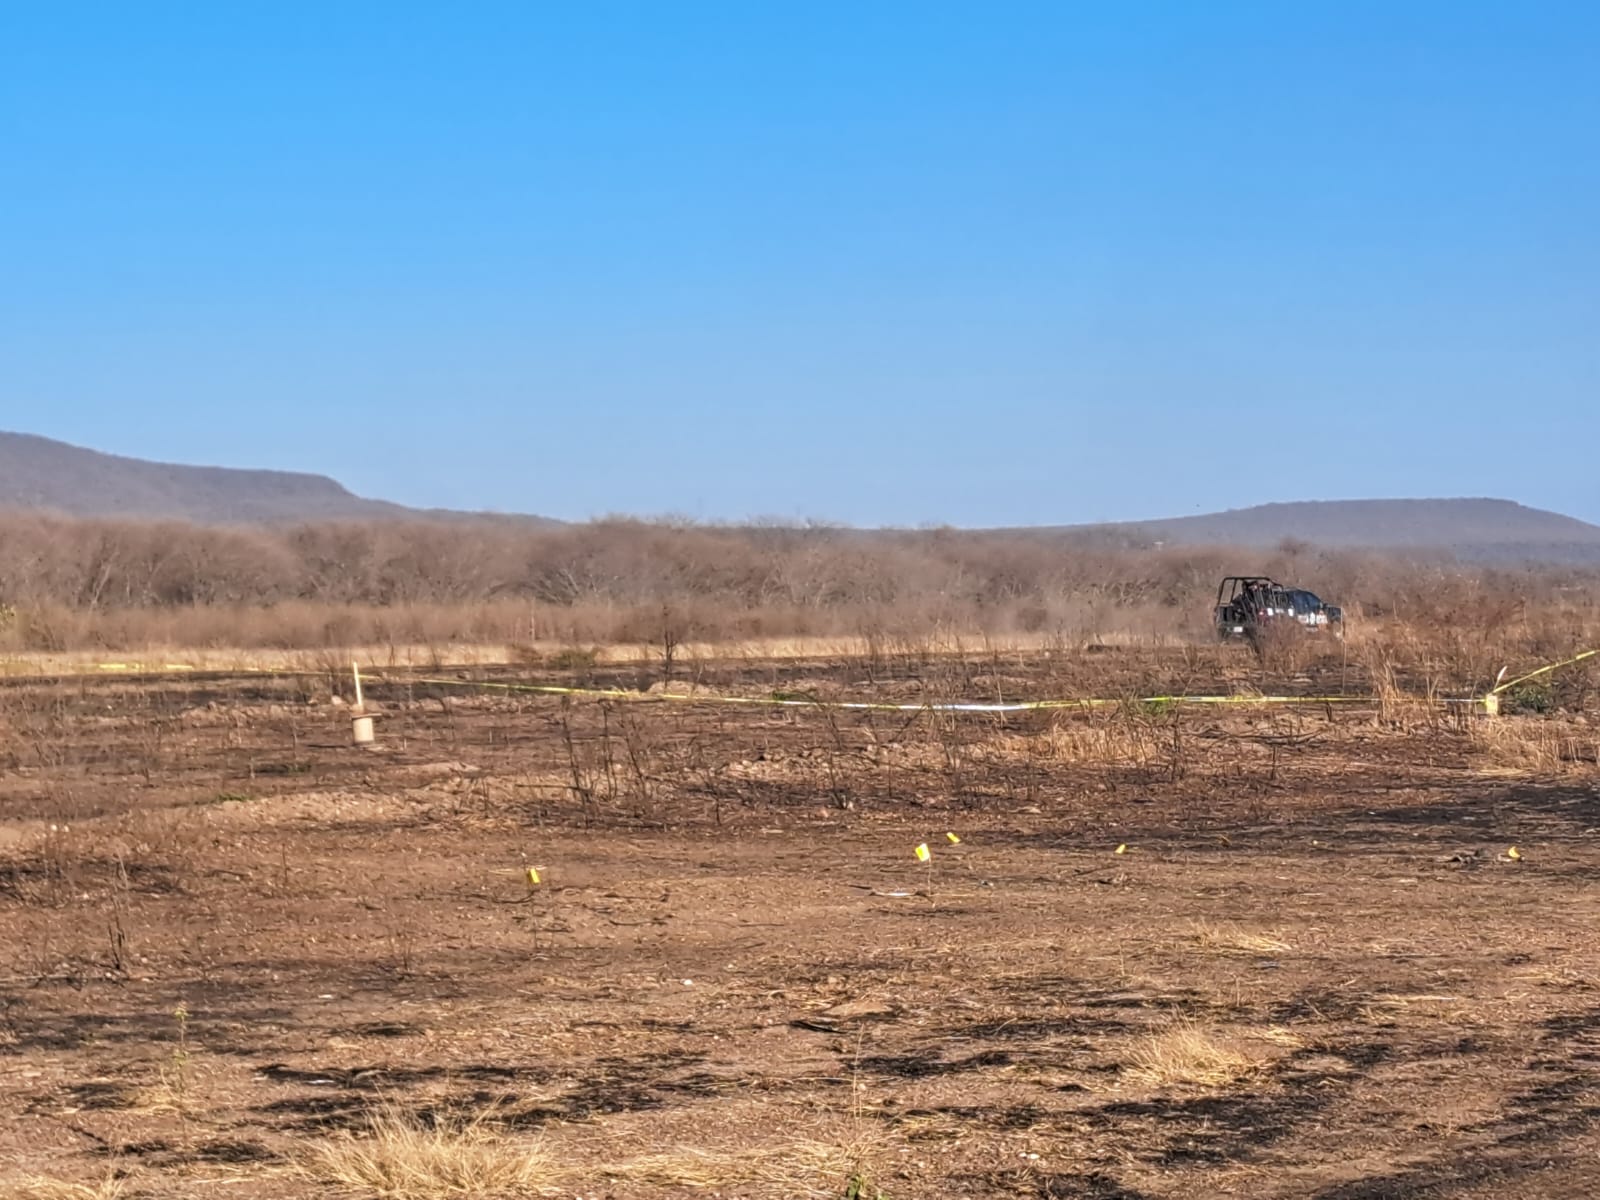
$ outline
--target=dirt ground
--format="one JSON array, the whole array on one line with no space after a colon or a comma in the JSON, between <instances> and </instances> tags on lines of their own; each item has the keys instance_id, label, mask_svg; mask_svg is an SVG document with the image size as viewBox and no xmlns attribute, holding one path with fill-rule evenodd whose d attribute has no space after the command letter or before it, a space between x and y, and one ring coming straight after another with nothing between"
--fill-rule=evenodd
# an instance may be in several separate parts
<instances>
[{"instance_id":1,"label":"dirt ground","mask_svg":"<svg viewBox=\"0 0 1600 1200\"><path fill-rule=\"evenodd\" d=\"M505 1193L592 1197L997 1197L1544 1198L1600 1195L1600 779L1590 754L1521 761L1511 750L1559 725L1575 748L1594 743L1583 715L1505 718L1492 745L1465 712L1387 704L1190 708L1147 705L995 717L582 700L436 683L394 671L367 686L378 715L376 748L354 747L344 679L327 675L4 681L0 696L0 1197L234 1197L496 1195L496 1188L419 1176L406 1185L350 1175L351 1149L385 1150L398 1129L538 1169ZM1362 691L1343 661L1265 679L1244 651L1123 651L1056 661L702 663L676 689L908 699L1199 690ZM660 688L647 674L590 674L582 682ZM455 677L509 683L532 673L473 668Z\"/></svg>"}]
</instances>

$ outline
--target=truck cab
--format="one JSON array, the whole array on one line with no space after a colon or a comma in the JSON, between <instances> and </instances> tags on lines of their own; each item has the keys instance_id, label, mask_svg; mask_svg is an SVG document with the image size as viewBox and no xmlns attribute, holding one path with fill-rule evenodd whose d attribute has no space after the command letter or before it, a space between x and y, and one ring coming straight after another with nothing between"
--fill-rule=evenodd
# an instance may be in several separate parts
<instances>
[{"instance_id":1,"label":"truck cab","mask_svg":"<svg viewBox=\"0 0 1600 1200\"><path fill-rule=\"evenodd\" d=\"M1214 612L1214 625L1220 640L1253 639L1270 630L1301 631L1342 636L1342 609L1324 602L1312 592L1260 576L1229 576L1221 582Z\"/></svg>"}]
</instances>

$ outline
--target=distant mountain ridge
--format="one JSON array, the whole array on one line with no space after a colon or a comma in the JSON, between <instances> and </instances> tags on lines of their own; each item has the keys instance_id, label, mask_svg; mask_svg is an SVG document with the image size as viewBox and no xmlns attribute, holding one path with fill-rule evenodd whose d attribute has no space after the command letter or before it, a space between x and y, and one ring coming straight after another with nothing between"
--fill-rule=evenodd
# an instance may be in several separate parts
<instances>
[{"instance_id":1,"label":"distant mountain ridge","mask_svg":"<svg viewBox=\"0 0 1600 1200\"><path fill-rule=\"evenodd\" d=\"M546 518L416 509L356 495L327 476L285 471L193 466L155 462L104 453L29 434L0 432L0 510L44 510L73 516L184 520L204 524L252 524L344 519L470 519L559 524ZM1530 560L1600 564L1600 526L1500 498L1312 501L1273 503L1221 512L1148 521L1045 527L1006 531L1132 546L1203 544L1272 549L1287 540L1334 548L1447 551L1478 562Z\"/></svg>"},{"instance_id":2,"label":"distant mountain ridge","mask_svg":"<svg viewBox=\"0 0 1600 1200\"><path fill-rule=\"evenodd\" d=\"M457 518L480 515L408 508L397 504L359 497L327 476L287 471L195 466L162 463L104 453L29 434L0 432L0 509L44 510L74 516L185 520L205 524L245 524L337 519Z\"/></svg>"},{"instance_id":3,"label":"distant mountain ridge","mask_svg":"<svg viewBox=\"0 0 1600 1200\"><path fill-rule=\"evenodd\" d=\"M1274 503L1214 513L1149 521L1062 527L1061 532L1106 537L1138 544L1196 545L1208 544L1266 548L1291 540L1325 547L1393 550L1410 549L1446 550L1479 561L1533 558L1554 561L1600 562L1600 527L1562 514L1501 499L1462 498L1454 499L1381 499Z\"/></svg>"}]
</instances>

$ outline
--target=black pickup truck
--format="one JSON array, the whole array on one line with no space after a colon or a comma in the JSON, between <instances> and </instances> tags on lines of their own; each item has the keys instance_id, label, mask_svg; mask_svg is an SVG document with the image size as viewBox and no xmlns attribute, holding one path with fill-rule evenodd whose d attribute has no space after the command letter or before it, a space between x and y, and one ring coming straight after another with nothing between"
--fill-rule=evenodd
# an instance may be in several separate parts
<instances>
[{"instance_id":1,"label":"black pickup truck","mask_svg":"<svg viewBox=\"0 0 1600 1200\"><path fill-rule=\"evenodd\" d=\"M1270 631L1325 633L1337 638L1343 635L1342 608L1325 603L1309 591L1284 585L1265 577L1229 576L1221 582L1214 614L1214 625L1220 640L1255 639Z\"/></svg>"}]
</instances>

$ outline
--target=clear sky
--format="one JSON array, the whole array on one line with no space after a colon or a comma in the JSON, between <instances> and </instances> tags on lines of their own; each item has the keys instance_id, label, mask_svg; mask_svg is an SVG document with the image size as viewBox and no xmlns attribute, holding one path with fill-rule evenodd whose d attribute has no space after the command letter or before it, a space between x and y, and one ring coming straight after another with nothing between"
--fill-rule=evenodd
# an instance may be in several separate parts
<instances>
[{"instance_id":1,"label":"clear sky","mask_svg":"<svg viewBox=\"0 0 1600 1200\"><path fill-rule=\"evenodd\" d=\"M1156 517L1291 498L1500 495L1600 522L1600 5L1476 0L1054 3L533 3L128 3L0 5L0 426L147 458L325 471L361 493L416 504L585 516L608 512L986 525Z\"/></svg>"}]
</instances>

